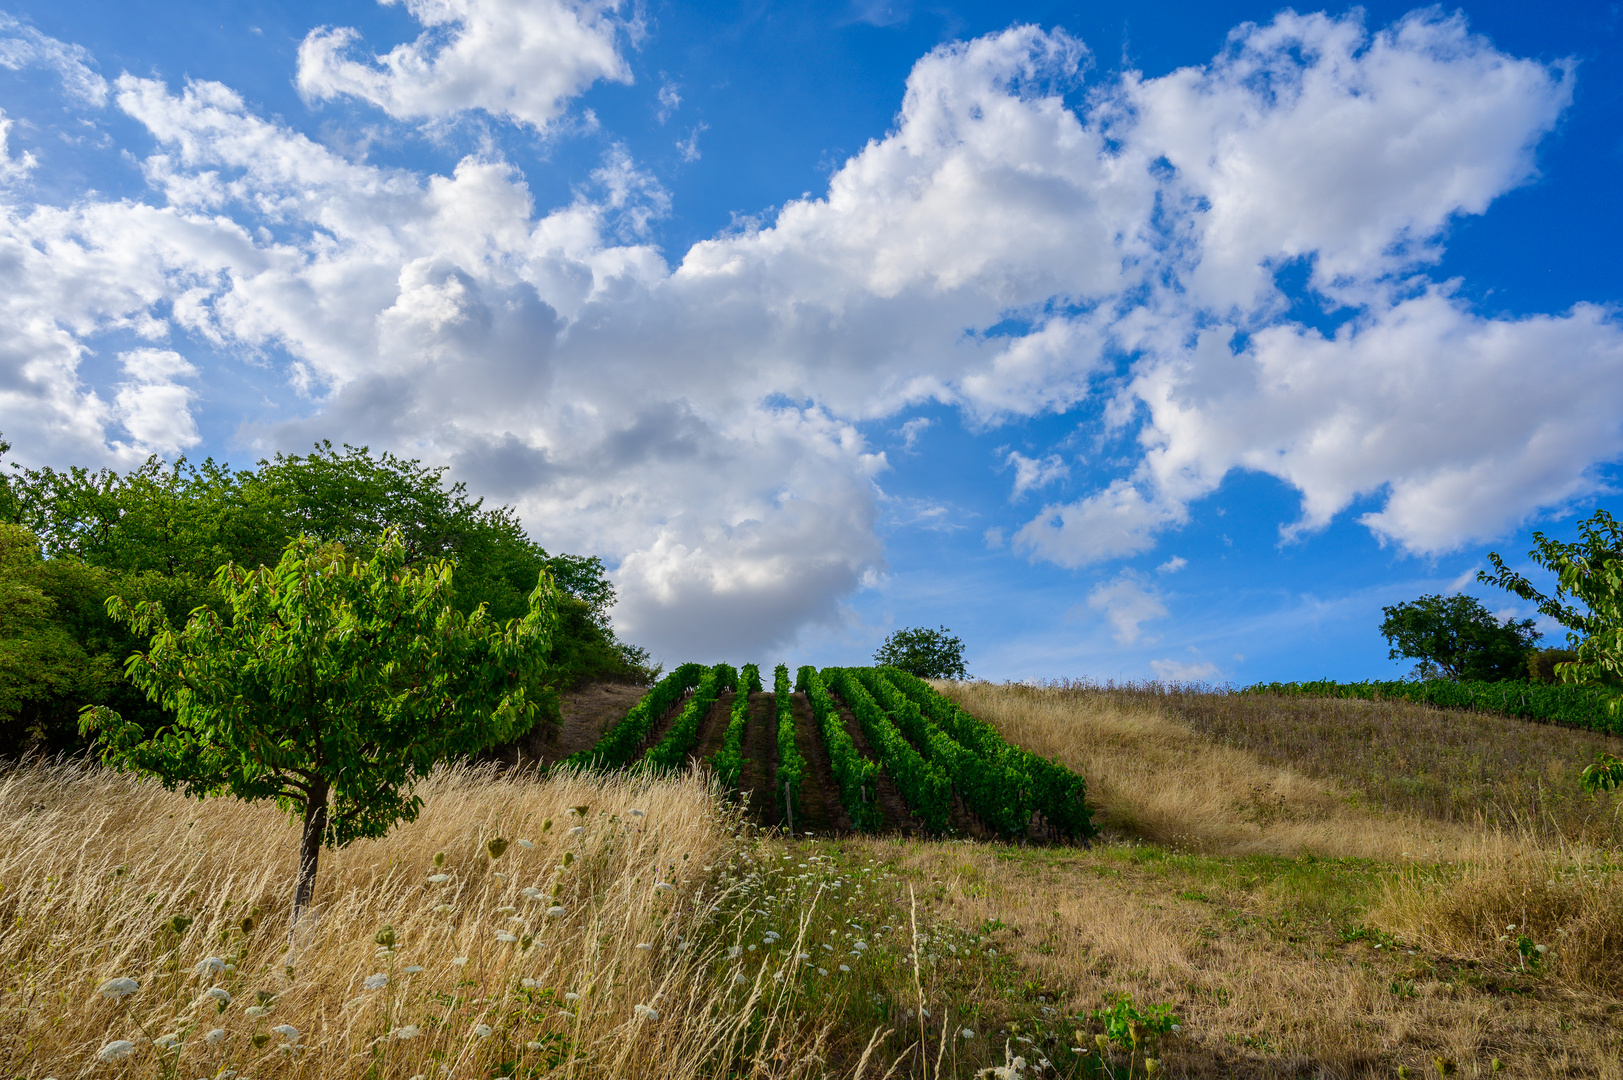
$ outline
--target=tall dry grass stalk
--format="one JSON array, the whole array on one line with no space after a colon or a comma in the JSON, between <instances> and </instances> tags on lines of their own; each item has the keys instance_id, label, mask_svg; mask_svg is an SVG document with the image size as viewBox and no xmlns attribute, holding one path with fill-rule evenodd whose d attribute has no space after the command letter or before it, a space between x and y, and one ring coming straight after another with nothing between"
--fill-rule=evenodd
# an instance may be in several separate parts
<instances>
[{"instance_id":1,"label":"tall dry grass stalk","mask_svg":"<svg viewBox=\"0 0 1623 1080\"><path fill-rule=\"evenodd\" d=\"M203 803L92 766L62 764L15 767L0 777L0 952L6 982L0 1002L0 1061L9 1076L271 1076L300 1078L531 1075L685 1078L738 1069L788 1077L811 1069L817 1050L816 1018L796 1017L768 979L739 986L716 952L726 932L716 869L740 851L736 822L702 780L561 774L544 779L465 768L442 768L417 789L426 802L419 819L378 840L323 854L314 912L289 939L287 919L297 845L296 828L272 807L221 800ZM121 999L97 991L116 977L140 987ZM498 859L486 847L498 836L510 842Z\"/></svg>"},{"instance_id":2,"label":"tall dry grass stalk","mask_svg":"<svg viewBox=\"0 0 1623 1080\"><path fill-rule=\"evenodd\" d=\"M1392 859L1464 857L1476 849L1483 834L1461 825L1355 806L1346 790L1245 750L1212 742L1151 701L1122 700L1106 694L1081 695L1062 689L1010 684L941 682L935 685L969 712L994 724L1011 742L1060 761L1084 775L1089 797L1106 829L1180 848L1216 854L1269 854Z\"/></svg>"},{"instance_id":3,"label":"tall dry grass stalk","mask_svg":"<svg viewBox=\"0 0 1623 1080\"><path fill-rule=\"evenodd\" d=\"M1623 866L1590 853L1554 851L1507 840L1496 850L1441 882L1422 870L1410 871L1389 883L1370 915L1377 923L1430 951L1502 964L1510 956L1519 967L1529 967L1561 984L1616 996L1623 994Z\"/></svg>"}]
</instances>

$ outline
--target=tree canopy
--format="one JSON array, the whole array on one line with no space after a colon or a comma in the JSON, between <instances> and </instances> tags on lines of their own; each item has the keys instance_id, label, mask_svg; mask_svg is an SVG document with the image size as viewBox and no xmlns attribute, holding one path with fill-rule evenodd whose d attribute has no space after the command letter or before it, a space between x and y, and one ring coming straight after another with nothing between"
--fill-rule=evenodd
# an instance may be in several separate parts
<instances>
[{"instance_id":1,"label":"tree canopy","mask_svg":"<svg viewBox=\"0 0 1623 1080\"><path fill-rule=\"evenodd\" d=\"M151 460L130 471L14 467L0 477L0 521L21 527L7 544L33 555L0 564L0 581L39 591L49 604L32 606L17 639L38 652L47 633L69 636L89 662L86 672L112 670L112 676L71 687L47 671L46 652L0 660L0 753L14 753L31 744L58 751L80 746L75 718L80 704L104 704L149 727L162 722L163 711L131 687L120 671L122 662L141 641L128 624L114 624L102 606L108 596L161 603L172 628L200 605L231 618L214 573L227 562L244 567L275 566L287 544L302 534L365 557L387 529L397 535L407 567L450 559L457 567L448 598L466 616L483 603L492 619L519 618L543 569L556 582L558 626L552 656L560 688L591 679L646 680L648 654L617 639L608 618L616 593L597 557L549 553L530 539L511 507L489 508L443 478L444 470L366 448L321 443L308 455L278 455L252 470L235 470L225 463ZM64 657L59 639L49 656Z\"/></svg>"},{"instance_id":2,"label":"tree canopy","mask_svg":"<svg viewBox=\"0 0 1623 1080\"><path fill-rule=\"evenodd\" d=\"M895 667L919 678L930 679L968 679L964 658L964 643L942 626L934 630L927 628L905 628L890 635L873 656L875 665Z\"/></svg>"},{"instance_id":3,"label":"tree canopy","mask_svg":"<svg viewBox=\"0 0 1623 1080\"><path fill-rule=\"evenodd\" d=\"M1527 669L1527 654L1541 636L1532 619L1500 621L1475 598L1461 594L1446 596L1430 594L1413 601L1382 608L1386 617L1379 629L1391 647L1389 658L1418 659L1417 674L1428 676L1439 673L1451 679L1471 679L1492 681L1524 677Z\"/></svg>"},{"instance_id":4,"label":"tree canopy","mask_svg":"<svg viewBox=\"0 0 1623 1080\"><path fill-rule=\"evenodd\" d=\"M1553 541L1540 531L1533 534L1535 545L1528 555L1534 564L1557 576L1554 594L1545 595L1524 576L1510 569L1497 552L1488 555L1495 573L1479 572L1478 580L1498 586L1536 604L1538 610L1568 628L1567 641L1576 650L1576 660L1555 665L1556 675L1564 681L1612 687L1623 690L1623 528L1606 510L1597 510L1591 518L1578 523L1579 540L1573 544Z\"/></svg>"},{"instance_id":5,"label":"tree canopy","mask_svg":"<svg viewBox=\"0 0 1623 1080\"><path fill-rule=\"evenodd\" d=\"M232 617L202 606L177 630L158 602L132 604L115 595L106 604L113 619L152 639L148 648L129 657L125 670L130 681L173 717L154 732L105 706L87 706L81 723L108 765L150 776L197 798L229 794L243 800L271 799L304 823L294 915L309 899L319 848L383 835L397 822L414 818L421 804L410 786L447 755L473 753L521 734L533 725L548 686L557 593L548 573L540 572L522 617L501 621L482 605L465 615L452 605L453 568L445 559L413 566L400 536L391 533L364 558L350 556L341 544L318 545L306 536L291 541L274 567L223 565L213 579Z\"/></svg>"}]
</instances>

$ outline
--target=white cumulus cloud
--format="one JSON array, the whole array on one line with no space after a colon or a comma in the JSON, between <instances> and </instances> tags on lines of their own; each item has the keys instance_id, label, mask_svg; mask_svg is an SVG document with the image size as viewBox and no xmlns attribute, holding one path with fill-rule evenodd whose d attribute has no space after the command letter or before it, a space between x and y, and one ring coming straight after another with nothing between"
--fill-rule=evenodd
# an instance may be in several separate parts
<instances>
[{"instance_id":1,"label":"white cumulus cloud","mask_svg":"<svg viewBox=\"0 0 1623 1080\"><path fill-rule=\"evenodd\" d=\"M413 42L399 45L385 54L356 58L360 33L349 27L322 27L310 32L299 48L297 86L312 101L350 96L369 102L396 118L437 120L475 109L544 131L562 112L570 100L598 80L631 82L631 73L618 48L624 30L619 2L555 0L379 0L386 4L402 2L425 31Z\"/></svg>"}]
</instances>

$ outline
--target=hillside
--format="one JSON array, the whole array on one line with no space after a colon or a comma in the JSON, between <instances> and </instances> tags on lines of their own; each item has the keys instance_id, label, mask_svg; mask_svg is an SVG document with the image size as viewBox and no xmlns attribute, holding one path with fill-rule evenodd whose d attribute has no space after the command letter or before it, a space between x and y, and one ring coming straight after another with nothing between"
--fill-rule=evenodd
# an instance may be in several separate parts
<instances>
[{"instance_id":1,"label":"hillside","mask_svg":"<svg viewBox=\"0 0 1623 1080\"><path fill-rule=\"evenodd\" d=\"M971 1075L993 1065L1028 1075L1101 1076L1098 1011L1127 995L1148 1020L1164 1004L1179 1023L1166 1039L1106 1044L1106 1069L1142 1074L1144 1050L1171 1076L1390 1076L1400 1064L1418 1076L1444 1057L1472 1076L1503 1062L1509 1075L1619 1076L1623 888L1614 874L1619 798L1574 796L1558 782L1591 745L1561 728L1437 712L1155 693L967 684L940 688L1019 746L1056 757L1084 775L1103 833L1093 844L979 841L955 819L948 835L846 832L837 820L793 842L746 822L702 770L650 775L443 769L427 784L418 821L328 856L318 883L319 920L288 943L285 920L297 831L270 808L197 802L93 768L14 766L0 782L0 952L8 971L0 1002L0 1046L12 1074L331 1076L467 1076ZM765 689L747 698L745 787L758 807L774 783L777 700ZM624 691L591 691L565 705L567 737L584 749L628 707ZM690 759L715 753L737 690L705 707ZM819 745L810 701L791 694L789 729L802 756ZM96 991L112 977L133 977L140 988L117 1001ZM98 1063L97 1050L123 1038L131 1056ZM840 786L814 778L825 808L839 805ZM656 743L677 721L667 712L648 736ZM484 845L497 836L511 842L494 860Z\"/></svg>"}]
</instances>

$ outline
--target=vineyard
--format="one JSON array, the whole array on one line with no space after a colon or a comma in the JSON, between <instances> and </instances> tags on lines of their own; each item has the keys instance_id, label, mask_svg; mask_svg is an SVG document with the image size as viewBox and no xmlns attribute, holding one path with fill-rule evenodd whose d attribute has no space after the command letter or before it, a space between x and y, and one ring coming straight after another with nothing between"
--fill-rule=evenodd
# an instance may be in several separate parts
<instances>
[{"instance_id":1,"label":"vineyard","mask_svg":"<svg viewBox=\"0 0 1623 1080\"><path fill-rule=\"evenodd\" d=\"M1405 701L1437 707L1487 712L1523 719L1564 724L1605 734L1623 735L1623 713L1612 712L1608 706L1617 696L1614 688L1506 680L1492 681L1435 679L1423 680L1346 682L1320 681L1257 684L1243 689L1243 693L1307 697Z\"/></svg>"},{"instance_id":2,"label":"vineyard","mask_svg":"<svg viewBox=\"0 0 1623 1080\"><path fill-rule=\"evenodd\" d=\"M1003 839L1087 840L1095 834L1082 777L1056 762L1006 742L992 726L972 716L920 679L894 668L800 668L792 685L786 665L776 667L771 690L765 689L758 666L683 664L655 685L591 747L563 759L565 765L595 769L640 768L664 772L706 761L723 787L737 791L757 820L793 835L897 832L932 835L956 834Z\"/></svg>"}]
</instances>

